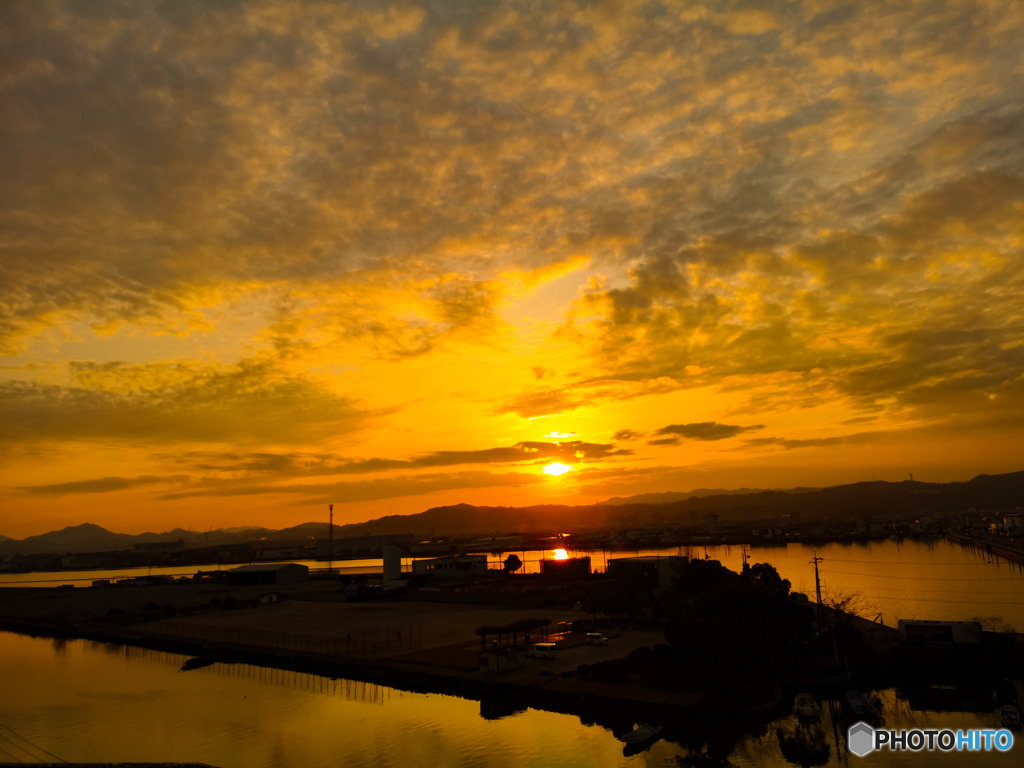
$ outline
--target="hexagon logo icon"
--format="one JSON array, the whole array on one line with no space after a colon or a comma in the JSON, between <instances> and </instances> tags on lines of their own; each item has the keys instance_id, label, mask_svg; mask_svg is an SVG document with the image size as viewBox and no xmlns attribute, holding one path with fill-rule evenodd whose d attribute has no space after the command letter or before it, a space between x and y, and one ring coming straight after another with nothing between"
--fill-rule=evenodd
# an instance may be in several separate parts
<instances>
[{"instance_id":1,"label":"hexagon logo icon","mask_svg":"<svg viewBox=\"0 0 1024 768\"><path fill-rule=\"evenodd\" d=\"M850 752L859 757L864 757L873 751L874 747L874 729L866 723L859 722L848 729L847 742L848 748Z\"/></svg>"}]
</instances>

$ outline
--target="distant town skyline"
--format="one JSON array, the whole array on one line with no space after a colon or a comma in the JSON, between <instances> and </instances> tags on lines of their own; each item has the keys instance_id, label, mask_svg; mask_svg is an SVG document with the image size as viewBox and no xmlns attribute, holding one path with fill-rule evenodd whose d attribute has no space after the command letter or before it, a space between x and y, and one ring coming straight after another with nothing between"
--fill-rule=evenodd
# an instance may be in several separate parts
<instances>
[{"instance_id":1,"label":"distant town skyline","mask_svg":"<svg viewBox=\"0 0 1024 768\"><path fill-rule=\"evenodd\" d=\"M4 50L0 97L0 534L19 538L89 521L120 533L258 525L277 529L333 515L338 525L462 502L481 505L586 504L615 496L709 488L825 486L873 479L946 482L1021 469L1024 394L1024 5L979 2L613 4L291 3L269 1L219 4L11 3L0 6Z\"/></svg>"}]
</instances>

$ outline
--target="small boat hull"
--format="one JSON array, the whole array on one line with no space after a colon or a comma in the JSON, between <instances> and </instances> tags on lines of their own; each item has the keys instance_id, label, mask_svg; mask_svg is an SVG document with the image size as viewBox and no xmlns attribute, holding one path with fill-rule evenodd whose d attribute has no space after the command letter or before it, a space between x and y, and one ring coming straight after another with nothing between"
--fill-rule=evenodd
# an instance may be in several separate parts
<instances>
[{"instance_id":1,"label":"small boat hull","mask_svg":"<svg viewBox=\"0 0 1024 768\"><path fill-rule=\"evenodd\" d=\"M636 729L620 737L620 740L627 744L634 745L642 744L658 735L663 730L663 726L652 726L645 723L640 723Z\"/></svg>"},{"instance_id":2,"label":"small boat hull","mask_svg":"<svg viewBox=\"0 0 1024 768\"><path fill-rule=\"evenodd\" d=\"M848 691L845 695L847 703L852 711L858 715L865 715L870 713L872 709L870 703L864 695L858 691Z\"/></svg>"}]
</instances>

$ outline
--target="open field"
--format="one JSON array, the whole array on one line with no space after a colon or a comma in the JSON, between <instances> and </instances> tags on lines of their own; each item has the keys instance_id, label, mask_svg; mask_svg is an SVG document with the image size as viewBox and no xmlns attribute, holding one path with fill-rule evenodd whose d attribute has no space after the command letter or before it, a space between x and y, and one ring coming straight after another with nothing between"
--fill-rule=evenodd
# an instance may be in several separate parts
<instances>
[{"instance_id":1,"label":"open field","mask_svg":"<svg viewBox=\"0 0 1024 768\"><path fill-rule=\"evenodd\" d=\"M225 601L229 598L239 601L249 601L264 593L279 592L283 598L312 594L337 588L332 582L307 581L292 584L276 585L229 586L214 582L175 582L170 584L146 586L62 589L54 587L7 587L0 589L0 619L68 623L77 623L104 616L115 609L130 613L143 612L146 605L152 603L158 606L171 605L179 610L183 608L196 609L208 605L214 600Z\"/></svg>"}]
</instances>

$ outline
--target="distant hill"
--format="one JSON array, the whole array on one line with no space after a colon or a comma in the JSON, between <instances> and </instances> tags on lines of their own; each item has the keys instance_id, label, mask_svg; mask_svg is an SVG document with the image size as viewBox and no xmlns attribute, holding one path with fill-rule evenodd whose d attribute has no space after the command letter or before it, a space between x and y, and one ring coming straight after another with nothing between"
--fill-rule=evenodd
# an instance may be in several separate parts
<instances>
[{"instance_id":1,"label":"distant hill","mask_svg":"<svg viewBox=\"0 0 1024 768\"><path fill-rule=\"evenodd\" d=\"M149 532L135 535L114 533L94 524L85 523L77 526L70 526L61 530L17 540L5 537L0 540L0 557L8 558L18 554L72 554L121 550L130 550L138 543L165 542L183 540L188 547L197 547L254 540L260 538L259 532L276 533L262 528L248 528L235 533L220 530L203 532L188 531L178 528L162 533Z\"/></svg>"},{"instance_id":2,"label":"distant hill","mask_svg":"<svg viewBox=\"0 0 1024 768\"><path fill-rule=\"evenodd\" d=\"M581 506L541 505L526 507L480 507L464 504L433 508L417 514L389 516L336 529L344 536L414 532L419 535L492 534L526 531L552 531L559 527L575 529L610 527L633 527L646 525L685 526L703 523L705 513L715 512L724 523L763 520L777 522L781 516L798 513L805 522L822 519L855 520L866 514L885 519L960 512L972 507L983 510L1009 510L1024 506L1024 471L1000 475L981 475L967 482L941 483L872 481L817 489L727 491L699 497L700 491L690 492L687 498L653 503L635 500L663 495L646 494L601 504Z\"/></svg>"},{"instance_id":3,"label":"distant hill","mask_svg":"<svg viewBox=\"0 0 1024 768\"><path fill-rule=\"evenodd\" d=\"M615 506L629 504L660 504L687 500L691 498L701 498L709 496L728 495L740 495L760 493L766 492L762 489L739 488L731 490L721 489L698 489L687 492L646 493L627 497L614 497L599 503L603 505L611 505ZM803 493L821 489L800 487L792 489L775 489L787 493Z\"/></svg>"},{"instance_id":4,"label":"distant hill","mask_svg":"<svg viewBox=\"0 0 1024 768\"><path fill-rule=\"evenodd\" d=\"M823 519L856 520L869 513L878 520L963 512L971 508L996 512L1024 508L1024 471L999 475L981 475L967 482L941 483L871 481L818 489L808 488L777 490L738 489L734 491L701 489L685 493L643 494L593 505L537 505L526 507L502 507L461 504L437 507L413 515L391 515L360 523L334 526L334 537L411 533L421 536L481 536L525 532L565 532L599 528L629 528L647 525L672 526L700 525L709 511L718 514L722 523L777 521L781 516L798 513L805 522ZM0 536L0 556L7 558L17 554L60 554L131 549L135 543L182 540L190 547L257 541L297 542L328 537L327 522L309 522L280 530L252 527L200 532L177 529L163 533L117 534L88 523L18 541Z\"/></svg>"}]
</instances>

